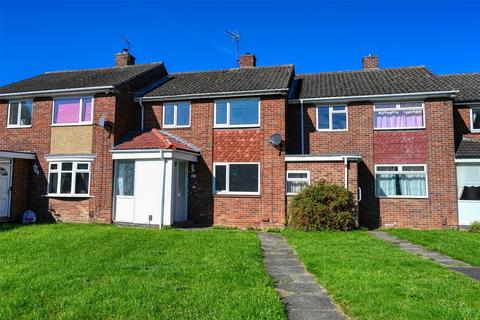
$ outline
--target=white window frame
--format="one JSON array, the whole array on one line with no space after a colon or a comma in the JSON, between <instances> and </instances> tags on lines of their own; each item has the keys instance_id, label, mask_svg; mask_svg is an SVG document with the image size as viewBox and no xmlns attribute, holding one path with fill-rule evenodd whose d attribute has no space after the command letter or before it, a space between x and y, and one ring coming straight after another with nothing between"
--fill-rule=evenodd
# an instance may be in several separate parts
<instances>
[{"instance_id":1,"label":"white window frame","mask_svg":"<svg viewBox=\"0 0 480 320\"><path fill-rule=\"evenodd\" d=\"M214 195L223 195L221 194L230 195L260 195L261 177L261 173L260 162L214 162L213 164L212 191ZM230 165L232 164L237 165L245 164L254 165L258 165L258 192L249 192L229 191L229 186L230 182L229 179ZM215 189L216 181L216 165L226 165L226 191L218 191Z\"/></svg>"},{"instance_id":2,"label":"white window frame","mask_svg":"<svg viewBox=\"0 0 480 320\"><path fill-rule=\"evenodd\" d=\"M214 105L214 128L245 128L260 127L261 119L261 100L258 98L239 98L235 99L223 99L215 100ZM240 124L230 125L230 104L232 100L238 101L242 100L247 101L256 101L258 105L258 112L257 123L253 124ZM217 124L217 103L224 102L227 104L227 113L226 118L227 124Z\"/></svg>"},{"instance_id":3,"label":"white window frame","mask_svg":"<svg viewBox=\"0 0 480 320\"><path fill-rule=\"evenodd\" d=\"M400 102L383 102L374 104L373 109L373 126L374 130L382 131L389 130L405 130L426 129L426 122L425 105L423 101L402 101ZM375 112L379 112L400 111L418 111L418 109L422 111L423 122L423 126L417 127L405 127L385 128L375 128ZM421 107L412 107L404 108L400 107L401 104L405 104L407 103L421 103ZM383 109L376 106L382 104L394 104L397 106L394 108L387 108Z\"/></svg>"},{"instance_id":4,"label":"white window frame","mask_svg":"<svg viewBox=\"0 0 480 320\"><path fill-rule=\"evenodd\" d=\"M331 104L327 105L316 105L316 130L320 132L329 132L348 131L348 106L344 104ZM321 107L328 107L329 109L329 128L319 128L319 108L323 108ZM345 114L346 119L345 128L343 129L333 129L333 114ZM333 107L343 107L346 109L342 110L333 110Z\"/></svg>"},{"instance_id":5,"label":"white window frame","mask_svg":"<svg viewBox=\"0 0 480 320\"><path fill-rule=\"evenodd\" d=\"M289 190L288 189L288 182L307 182L307 184L309 187L311 182L310 179L310 171L306 170L287 170L286 175L286 190ZM305 173L307 174L307 178L289 178L288 175L290 173ZM289 192L287 191L286 194L289 195L295 195L299 193Z\"/></svg>"},{"instance_id":6,"label":"white window frame","mask_svg":"<svg viewBox=\"0 0 480 320\"><path fill-rule=\"evenodd\" d=\"M85 198L91 197L90 194L91 189L90 188L92 177L91 169L92 165L92 161L76 161L66 160L62 159L61 161L52 161L48 162L48 177L47 192L47 196L54 197L73 197L78 198L87 197ZM79 173L89 173L88 189L86 194L75 194L76 175L77 171ZM61 172L72 172L72 176L71 193L60 193L61 179ZM57 184L57 193L49 193L50 181L50 173L58 173ZM72 163L72 171L62 171L61 167L63 163ZM77 169L77 164L87 164L89 169ZM52 163L57 165L57 169L52 170L51 167Z\"/></svg>"},{"instance_id":7,"label":"white window frame","mask_svg":"<svg viewBox=\"0 0 480 320\"><path fill-rule=\"evenodd\" d=\"M32 127L33 119L33 100L31 99L21 99L19 100L13 100L9 101L8 105L7 118L7 128L27 128ZM30 103L32 107L31 122L29 125L22 125L20 124L21 118L21 114L22 102L29 103ZM10 112L11 104L13 103L18 103L19 105L18 113L17 118L17 123L15 124L11 124L9 123L10 117Z\"/></svg>"},{"instance_id":8,"label":"white window frame","mask_svg":"<svg viewBox=\"0 0 480 320\"><path fill-rule=\"evenodd\" d=\"M163 111L162 112L162 128L189 128L191 125L191 105L190 101L178 101L180 102L176 102L164 103L162 107ZM189 108L189 116L188 125L177 125L178 104L188 104ZM173 105L174 109L174 120L173 124L165 124L165 115L166 105Z\"/></svg>"},{"instance_id":9,"label":"white window frame","mask_svg":"<svg viewBox=\"0 0 480 320\"><path fill-rule=\"evenodd\" d=\"M475 133L480 133L480 128L476 129L474 127L473 112L476 111L480 112L480 105L475 105L470 107L470 132Z\"/></svg>"},{"instance_id":10,"label":"white window frame","mask_svg":"<svg viewBox=\"0 0 480 320\"><path fill-rule=\"evenodd\" d=\"M417 199L427 199L429 195L428 184L428 172L426 164L376 164L375 167L375 196L380 199L393 198L402 198L406 199L410 198ZM425 196L394 195L388 196L377 195L377 174L425 174ZM422 171L404 171L403 168L406 167L411 167L413 166L421 166L425 169ZM377 168L380 167L387 167L393 166L397 166L399 170L395 171L378 171Z\"/></svg>"},{"instance_id":11,"label":"white window frame","mask_svg":"<svg viewBox=\"0 0 480 320\"><path fill-rule=\"evenodd\" d=\"M53 104L51 118L51 126L72 126L91 125L93 124L95 105L95 100L93 96L84 96L80 97L76 96L66 96L64 97L55 97L53 100ZM80 99L79 118L79 122L71 123L54 123L54 118L56 102L59 100L66 99L76 99L74 98ZM81 121L82 117L82 111L83 99L92 99L92 101L91 120L87 121Z\"/></svg>"}]
</instances>

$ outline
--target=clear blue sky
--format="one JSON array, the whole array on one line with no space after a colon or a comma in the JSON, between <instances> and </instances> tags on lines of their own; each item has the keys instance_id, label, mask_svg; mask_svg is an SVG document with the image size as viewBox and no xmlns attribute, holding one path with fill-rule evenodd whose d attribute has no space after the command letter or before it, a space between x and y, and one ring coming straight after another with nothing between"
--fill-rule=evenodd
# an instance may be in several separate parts
<instances>
[{"instance_id":1,"label":"clear blue sky","mask_svg":"<svg viewBox=\"0 0 480 320\"><path fill-rule=\"evenodd\" d=\"M391 67L413 65L426 65L436 73L480 72L480 3L471 1L379 2L312 2L272 2L201 2L117 1L47 2L39 1L29 2L0 0L0 85L15 81L47 71L112 66L113 54L125 46L120 36L127 36L132 42L132 52L140 63L164 61L169 72L228 68L236 66L236 53L233 42L225 35L225 30L241 30L241 51L256 53L259 65L295 64L297 73L360 69L361 57L370 53L379 55L381 67Z\"/></svg>"}]
</instances>

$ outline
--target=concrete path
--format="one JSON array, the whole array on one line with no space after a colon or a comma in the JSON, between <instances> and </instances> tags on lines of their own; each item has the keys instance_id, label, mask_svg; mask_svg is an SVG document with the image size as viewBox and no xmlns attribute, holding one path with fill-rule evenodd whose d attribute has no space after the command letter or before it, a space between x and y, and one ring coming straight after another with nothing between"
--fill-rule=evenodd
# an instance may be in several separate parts
<instances>
[{"instance_id":1,"label":"concrete path","mask_svg":"<svg viewBox=\"0 0 480 320\"><path fill-rule=\"evenodd\" d=\"M326 294L325 290L318 284L313 276L307 272L293 250L279 233L257 233L264 253L264 261L267 271L275 281L276 289L281 297L287 313L288 319L323 320L331 320L348 319L337 308Z\"/></svg>"},{"instance_id":2,"label":"concrete path","mask_svg":"<svg viewBox=\"0 0 480 320\"><path fill-rule=\"evenodd\" d=\"M450 269L461 273L475 280L480 281L480 267L472 266L462 261L456 260L448 256L432 251L427 250L423 246L412 243L406 240L400 239L386 232L380 231L370 231L369 233L377 238L399 245L400 248L406 251L420 256L424 258L433 260L445 266Z\"/></svg>"}]
</instances>

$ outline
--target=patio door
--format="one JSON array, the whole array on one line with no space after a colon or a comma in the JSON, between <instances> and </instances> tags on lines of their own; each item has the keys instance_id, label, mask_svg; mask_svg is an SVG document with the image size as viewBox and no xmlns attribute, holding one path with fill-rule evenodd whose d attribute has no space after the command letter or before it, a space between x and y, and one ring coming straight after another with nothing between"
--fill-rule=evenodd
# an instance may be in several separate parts
<instances>
[{"instance_id":1,"label":"patio door","mask_svg":"<svg viewBox=\"0 0 480 320\"><path fill-rule=\"evenodd\" d=\"M188 203L187 205L188 197L188 162L184 161L175 161L174 176L175 187L174 202L174 222L178 222L187 220L187 213Z\"/></svg>"},{"instance_id":2,"label":"patio door","mask_svg":"<svg viewBox=\"0 0 480 320\"><path fill-rule=\"evenodd\" d=\"M10 213L11 189L11 164L4 164L0 163L0 218L5 218L9 217Z\"/></svg>"}]
</instances>

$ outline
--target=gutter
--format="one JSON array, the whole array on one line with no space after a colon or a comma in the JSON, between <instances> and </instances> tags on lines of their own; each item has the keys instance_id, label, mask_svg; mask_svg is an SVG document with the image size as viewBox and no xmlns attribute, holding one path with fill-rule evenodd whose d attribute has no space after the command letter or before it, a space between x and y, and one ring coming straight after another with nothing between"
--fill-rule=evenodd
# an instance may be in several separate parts
<instances>
[{"instance_id":1,"label":"gutter","mask_svg":"<svg viewBox=\"0 0 480 320\"><path fill-rule=\"evenodd\" d=\"M415 99L431 97L454 97L460 90L451 90L449 91L421 92L413 93L386 94L380 95L372 95L350 96L325 97L317 98L295 99L290 99L289 102L291 104L301 104L304 102L344 102L363 101L367 100L386 101L396 98Z\"/></svg>"},{"instance_id":2,"label":"gutter","mask_svg":"<svg viewBox=\"0 0 480 320\"><path fill-rule=\"evenodd\" d=\"M288 93L289 88L282 88L280 89L257 90L243 91L220 92L214 93L209 93L187 94L181 95L159 96L145 96L140 98L136 98L133 100L137 102L141 99L144 101L161 101L176 100L187 99L210 98L235 97L243 97L275 94Z\"/></svg>"},{"instance_id":3,"label":"gutter","mask_svg":"<svg viewBox=\"0 0 480 320\"><path fill-rule=\"evenodd\" d=\"M142 133L144 130L144 107L141 96L138 101L141 107L141 123L140 125Z\"/></svg>"},{"instance_id":4,"label":"gutter","mask_svg":"<svg viewBox=\"0 0 480 320\"><path fill-rule=\"evenodd\" d=\"M116 88L113 86L99 86L97 87L87 87L79 88L59 89L50 90L30 91L22 92L6 93L0 94L0 98L8 98L29 97L33 96L38 97L56 95L79 94L87 94L103 92L111 92Z\"/></svg>"}]
</instances>

